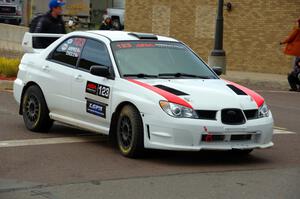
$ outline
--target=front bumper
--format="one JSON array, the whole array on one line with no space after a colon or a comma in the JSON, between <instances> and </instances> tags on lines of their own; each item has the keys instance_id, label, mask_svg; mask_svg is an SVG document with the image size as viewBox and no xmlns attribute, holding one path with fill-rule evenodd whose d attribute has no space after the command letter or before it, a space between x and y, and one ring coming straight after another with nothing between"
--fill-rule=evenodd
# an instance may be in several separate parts
<instances>
[{"instance_id":1,"label":"front bumper","mask_svg":"<svg viewBox=\"0 0 300 199\"><path fill-rule=\"evenodd\" d=\"M269 117L245 121L247 122L242 125L223 125L219 119L213 121L209 120L189 119L175 118L167 117L163 119L148 115L143 117L145 133L144 134L144 144L145 148L169 150L191 151L208 150L220 150L243 149L268 148L274 145L272 141L273 133L273 120L271 112Z\"/></svg>"},{"instance_id":2,"label":"front bumper","mask_svg":"<svg viewBox=\"0 0 300 199\"><path fill-rule=\"evenodd\" d=\"M0 15L0 20L21 20L22 16L14 15Z\"/></svg>"}]
</instances>

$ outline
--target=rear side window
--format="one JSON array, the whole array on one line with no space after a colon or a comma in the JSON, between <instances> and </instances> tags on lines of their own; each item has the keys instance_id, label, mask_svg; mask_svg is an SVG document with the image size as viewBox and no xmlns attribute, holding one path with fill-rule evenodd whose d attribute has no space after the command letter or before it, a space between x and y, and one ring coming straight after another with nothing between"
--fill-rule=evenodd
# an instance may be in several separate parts
<instances>
[{"instance_id":1,"label":"rear side window","mask_svg":"<svg viewBox=\"0 0 300 199\"><path fill-rule=\"evenodd\" d=\"M84 38L74 37L66 40L56 48L56 49L52 54L50 59L65 64L70 65L75 67L78 59L86 42L86 39Z\"/></svg>"},{"instance_id":2,"label":"rear side window","mask_svg":"<svg viewBox=\"0 0 300 199\"><path fill-rule=\"evenodd\" d=\"M110 66L111 66L111 62L109 56L109 54L105 45L106 44L96 41L97 40L88 39L81 55L80 60L78 66L79 69L81 69L89 71L91 66L95 65Z\"/></svg>"}]
</instances>

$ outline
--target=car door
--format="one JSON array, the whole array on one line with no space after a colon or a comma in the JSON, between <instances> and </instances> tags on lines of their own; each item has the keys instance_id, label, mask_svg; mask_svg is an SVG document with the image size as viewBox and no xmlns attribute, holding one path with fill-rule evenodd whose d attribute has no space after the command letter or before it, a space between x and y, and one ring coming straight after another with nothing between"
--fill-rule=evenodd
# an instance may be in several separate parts
<instances>
[{"instance_id":1,"label":"car door","mask_svg":"<svg viewBox=\"0 0 300 199\"><path fill-rule=\"evenodd\" d=\"M41 81L47 84L45 94L48 98L47 100L48 106L51 112L61 115L70 115L71 105L71 83L73 76L74 71L80 54L80 52L72 52L74 51L72 42L76 39L76 37L72 37L65 40L52 52L50 54L41 69L48 75L45 75Z\"/></svg>"},{"instance_id":2,"label":"car door","mask_svg":"<svg viewBox=\"0 0 300 199\"><path fill-rule=\"evenodd\" d=\"M110 67L112 70L112 66L109 54L106 45L100 41L92 39L87 39L83 50L80 58L77 65L77 69L74 74L72 85L72 99L73 97L72 109L75 117L91 125L97 125L102 127L103 130L109 128L110 118L110 108L113 84L114 84L114 80L103 77L96 76L91 74L90 71L91 66L95 65L106 66Z\"/></svg>"}]
</instances>

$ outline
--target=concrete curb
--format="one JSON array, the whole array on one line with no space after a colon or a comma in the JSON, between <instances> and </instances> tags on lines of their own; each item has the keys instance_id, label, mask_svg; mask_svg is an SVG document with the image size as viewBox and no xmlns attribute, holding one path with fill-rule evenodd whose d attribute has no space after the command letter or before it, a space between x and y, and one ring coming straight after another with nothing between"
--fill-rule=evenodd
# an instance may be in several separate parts
<instances>
[{"instance_id":1,"label":"concrete curb","mask_svg":"<svg viewBox=\"0 0 300 199\"><path fill-rule=\"evenodd\" d=\"M260 73L250 72L232 71L228 71L226 75L222 75L221 78L224 79L235 82L249 88L256 90L282 90L287 91L289 88L289 86L286 75L272 74Z\"/></svg>"},{"instance_id":2,"label":"concrete curb","mask_svg":"<svg viewBox=\"0 0 300 199\"><path fill-rule=\"evenodd\" d=\"M233 82L234 82L254 90L275 90L286 91L289 89L289 85L287 80L285 81L276 80L272 81L268 80L254 80L249 78L243 79L242 79L235 77L228 77L226 78L222 78Z\"/></svg>"},{"instance_id":3,"label":"concrete curb","mask_svg":"<svg viewBox=\"0 0 300 199\"><path fill-rule=\"evenodd\" d=\"M13 82L15 81L11 80L0 80L0 91L5 90L13 90Z\"/></svg>"}]
</instances>

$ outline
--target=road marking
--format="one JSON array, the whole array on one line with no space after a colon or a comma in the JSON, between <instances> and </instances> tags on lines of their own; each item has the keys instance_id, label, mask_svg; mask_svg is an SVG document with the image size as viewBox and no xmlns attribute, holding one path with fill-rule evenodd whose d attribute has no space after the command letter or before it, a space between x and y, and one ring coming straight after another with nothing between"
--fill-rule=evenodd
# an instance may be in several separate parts
<instances>
[{"instance_id":1,"label":"road marking","mask_svg":"<svg viewBox=\"0 0 300 199\"><path fill-rule=\"evenodd\" d=\"M107 141L107 136L99 135L93 135L91 136L87 136L69 137L49 138L28 139L18 140L12 140L0 141L0 148L14 147L25 146L46 145L53 144L63 144L74 143L95 142ZM274 127L274 129L273 133L277 135L280 134L296 134L296 132L288 131L284 128L278 127Z\"/></svg>"},{"instance_id":2,"label":"road marking","mask_svg":"<svg viewBox=\"0 0 300 199\"><path fill-rule=\"evenodd\" d=\"M274 126L273 128L275 129L282 130L288 130L286 128Z\"/></svg>"},{"instance_id":3,"label":"road marking","mask_svg":"<svg viewBox=\"0 0 300 199\"><path fill-rule=\"evenodd\" d=\"M41 145L56 144L74 143L93 142L98 142L107 140L106 136L98 135L96 136L90 136L70 137L50 138L29 139L19 140L12 140L0 141L0 148L10 147L27 146Z\"/></svg>"},{"instance_id":4,"label":"road marking","mask_svg":"<svg viewBox=\"0 0 300 199\"><path fill-rule=\"evenodd\" d=\"M277 129L273 129L273 134L297 134L295 132L287 131L288 130Z\"/></svg>"}]
</instances>

